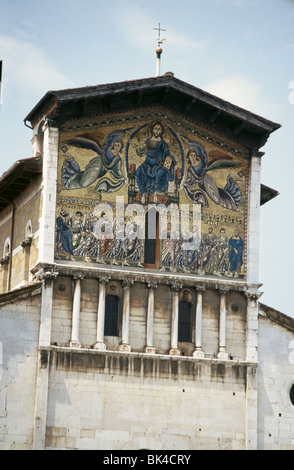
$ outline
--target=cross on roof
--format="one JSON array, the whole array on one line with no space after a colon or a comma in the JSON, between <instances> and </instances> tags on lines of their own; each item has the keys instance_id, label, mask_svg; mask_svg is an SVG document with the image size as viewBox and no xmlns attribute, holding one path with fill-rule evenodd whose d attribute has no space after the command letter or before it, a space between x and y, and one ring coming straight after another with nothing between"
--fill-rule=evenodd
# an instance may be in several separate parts
<instances>
[{"instance_id":1,"label":"cross on roof","mask_svg":"<svg viewBox=\"0 0 294 470\"><path fill-rule=\"evenodd\" d=\"M161 28L161 24L159 22L159 27L157 28L153 28L153 30L157 30L158 32L158 43L160 40L160 35L161 31L166 31L166 30Z\"/></svg>"}]
</instances>

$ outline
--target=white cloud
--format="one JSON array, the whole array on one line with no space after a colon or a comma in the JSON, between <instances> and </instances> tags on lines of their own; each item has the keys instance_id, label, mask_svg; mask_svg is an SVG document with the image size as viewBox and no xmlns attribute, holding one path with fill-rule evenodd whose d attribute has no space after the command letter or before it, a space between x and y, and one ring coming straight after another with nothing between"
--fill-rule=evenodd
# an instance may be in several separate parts
<instances>
[{"instance_id":1,"label":"white cloud","mask_svg":"<svg viewBox=\"0 0 294 470\"><path fill-rule=\"evenodd\" d=\"M43 93L44 91L69 87L72 87L72 82L59 72L56 66L50 62L42 50L37 46L28 42L20 41L12 37L0 35L0 57L3 61L3 78L9 87L12 83L18 87L22 87L28 90L32 90L37 93Z\"/></svg>"},{"instance_id":2,"label":"white cloud","mask_svg":"<svg viewBox=\"0 0 294 470\"><path fill-rule=\"evenodd\" d=\"M132 12L127 8L122 11L117 11L117 16L118 26L125 35L128 41L137 47L148 52L156 47L158 32L152 29L159 27L158 26L152 17L141 8L134 6L133 1L130 8ZM161 27L167 30L161 32L161 38L166 40L168 45L172 45L174 51L179 48L183 51L188 48L191 52L191 49L206 49L206 42L202 40L201 41L193 40L186 34L177 32L165 24L161 23Z\"/></svg>"},{"instance_id":3,"label":"white cloud","mask_svg":"<svg viewBox=\"0 0 294 470\"><path fill-rule=\"evenodd\" d=\"M208 84L205 88L208 92L221 98L235 105L254 112L260 112L260 86L251 79L242 75L234 75L225 77Z\"/></svg>"}]
</instances>

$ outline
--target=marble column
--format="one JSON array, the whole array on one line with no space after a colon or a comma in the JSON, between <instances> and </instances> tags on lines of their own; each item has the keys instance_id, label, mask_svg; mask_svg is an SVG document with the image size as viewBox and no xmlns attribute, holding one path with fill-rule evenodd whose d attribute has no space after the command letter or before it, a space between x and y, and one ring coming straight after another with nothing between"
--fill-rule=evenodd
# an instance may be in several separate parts
<instances>
[{"instance_id":1,"label":"marble column","mask_svg":"<svg viewBox=\"0 0 294 470\"><path fill-rule=\"evenodd\" d=\"M118 349L121 351L129 352L131 351L131 347L129 343L129 326L130 304L130 288L134 281L130 279L127 279L122 281L123 291L123 298L122 321L122 341Z\"/></svg>"},{"instance_id":2,"label":"marble column","mask_svg":"<svg viewBox=\"0 0 294 470\"><path fill-rule=\"evenodd\" d=\"M179 295L180 291L182 288L182 284L176 281L171 285L172 295L172 308L171 331L171 348L169 352L170 355L180 355L180 352L178 348L178 333L179 311Z\"/></svg>"},{"instance_id":3,"label":"marble column","mask_svg":"<svg viewBox=\"0 0 294 470\"><path fill-rule=\"evenodd\" d=\"M198 358L204 358L204 353L202 349L202 314L203 294L204 290L205 292L205 287L201 285L196 285L197 299L196 305L195 328L195 350L193 354L193 357Z\"/></svg>"},{"instance_id":4,"label":"marble column","mask_svg":"<svg viewBox=\"0 0 294 470\"><path fill-rule=\"evenodd\" d=\"M97 336L96 343L94 348L100 350L105 350L106 346L104 342L104 336L105 314L105 308L106 290L106 286L110 278L107 276L102 276L98 279L99 285L98 310L97 315Z\"/></svg>"},{"instance_id":5,"label":"marble column","mask_svg":"<svg viewBox=\"0 0 294 470\"><path fill-rule=\"evenodd\" d=\"M219 289L220 301L220 307L219 328L219 349L218 356L216 356L220 359L228 359L228 355L226 351L226 296L229 291L230 290L226 287L222 287Z\"/></svg>"},{"instance_id":6,"label":"marble column","mask_svg":"<svg viewBox=\"0 0 294 470\"><path fill-rule=\"evenodd\" d=\"M72 328L70 346L73 347L77 348L81 347L81 344L79 340L79 330L80 312L81 290L81 282L84 278L85 277L81 275L77 275L75 276L74 277L74 293L73 300L72 323Z\"/></svg>"},{"instance_id":7,"label":"marble column","mask_svg":"<svg viewBox=\"0 0 294 470\"><path fill-rule=\"evenodd\" d=\"M154 354L156 350L153 344L154 321L154 297L155 289L157 288L157 284L155 282L151 281L147 284L148 289L147 312L147 339L146 343L145 352L150 354Z\"/></svg>"}]
</instances>

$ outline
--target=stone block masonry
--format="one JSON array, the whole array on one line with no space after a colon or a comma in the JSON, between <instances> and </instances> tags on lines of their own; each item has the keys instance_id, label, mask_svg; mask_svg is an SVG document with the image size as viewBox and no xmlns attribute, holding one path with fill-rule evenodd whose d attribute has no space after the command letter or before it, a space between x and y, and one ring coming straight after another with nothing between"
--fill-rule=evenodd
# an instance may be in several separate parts
<instances>
[{"instance_id":1,"label":"stone block masonry","mask_svg":"<svg viewBox=\"0 0 294 470\"><path fill-rule=\"evenodd\" d=\"M48 403L48 419L46 433L46 448L59 449L67 448L92 449L135 449L139 438L147 445L155 436L161 449L194 449L223 448L240 449L245 447L245 433L244 406L247 365L208 360L200 361L190 358L113 352L108 351L76 350L55 347L42 349L42 367L50 368L50 377Z\"/></svg>"}]
</instances>

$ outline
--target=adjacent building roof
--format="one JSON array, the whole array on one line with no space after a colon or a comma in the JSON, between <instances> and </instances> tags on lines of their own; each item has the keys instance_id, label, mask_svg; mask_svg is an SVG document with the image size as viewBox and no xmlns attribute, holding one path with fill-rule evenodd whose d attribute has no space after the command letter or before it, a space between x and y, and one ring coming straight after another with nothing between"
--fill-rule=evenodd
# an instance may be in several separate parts
<instances>
[{"instance_id":1,"label":"adjacent building roof","mask_svg":"<svg viewBox=\"0 0 294 470\"><path fill-rule=\"evenodd\" d=\"M263 205L279 195L279 193L278 191L263 184L261 184L261 190L260 201L260 205Z\"/></svg>"},{"instance_id":2,"label":"adjacent building roof","mask_svg":"<svg viewBox=\"0 0 294 470\"><path fill-rule=\"evenodd\" d=\"M38 175L42 174L42 157L33 157L17 160L0 178L0 211L4 209L14 201L24 190Z\"/></svg>"},{"instance_id":3,"label":"adjacent building roof","mask_svg":"<svg viewBox=\"0 0 294 470\"><path fill-rule=\"evenodd\" d=\"M175 78L173 74L169 72L163 76L101 85L55 91L48 91L32 110L25 118L25 123L30 122L33 127L45 116L56 121L57 125L61 125L66 120L72 118L80 118L86 115L132 109L142 106L156 106L160 105L185 115L189 118L197 120L206 124L212 124L230 137L237 138L254 151L258 151L265 143L272 132L278 129L280 125L234 105L187 83Z\"/></svg>"},{"instance_id":4,"label":"adjacent building roof","mask_svg":"<svg viewBox=\"0 0 294 470\"><path fill-rule=\"evenodd\" d=\"M292 331L294 331L294 318L290 317L283 313L273 308L262 303L259 303L259 307L261 312L269 319L275 323L276 323Z\"/></svg>"}]
</instances>

